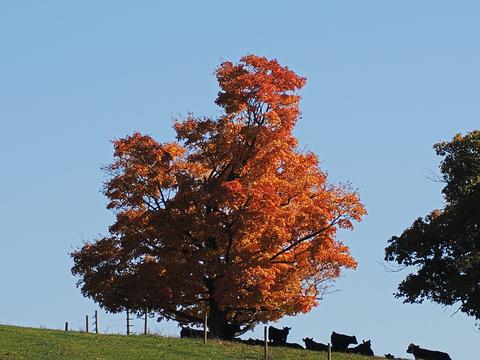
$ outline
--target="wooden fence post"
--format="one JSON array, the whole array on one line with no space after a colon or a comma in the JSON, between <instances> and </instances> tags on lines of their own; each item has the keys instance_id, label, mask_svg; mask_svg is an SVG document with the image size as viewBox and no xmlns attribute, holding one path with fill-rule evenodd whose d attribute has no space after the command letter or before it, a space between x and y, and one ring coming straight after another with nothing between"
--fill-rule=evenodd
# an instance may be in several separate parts
<instances>
[{"instance_id":1,"label":"wooden fence post","mask_svg":"<svg viewBox=\"0 0 480 360\"><path fill-rule=\"evenodd\" d=\"M130 321L130 317L129 310L127 307L126 312L127 328L127 335L130 335L130 326L131 328Z\"/></svg>"},{"instance_id":2,"label":"wooden fence post","mask_svg":"<svg viewBox=\"0 0 480 360\"><path fill-rule=\"evenodd\" d=\"M98 312L99 311L95 310L95 333L98 335L99 328L98 323Z\"/></svg>"},{"instance_id":3,"label":"wooden fence post","mask_svg":"<svg viewBox=\"0 0 480 360\"><path fill-rule=\"evenodd\" d=\"M204 345L207 341L208 335L208 311L206 311L204 317Z\"/></svg>"},{"instance_id":4,"label":"wooden fence post","mask_svg":"<svg viewBox=\"0 0 480 360\"><path fill-rule=\"evenodd\" d=\"M86 333L90 332L89 331L89 322L88 315L86 315L86 324L85 322L86 328Z\"/></svg>"},{"instance_id":5,"label":"wooden fence post","mask_svg":"<svg viewBox=\"0 0 480 360\"><path fill-rule=\"evenodd\" d=\"M332 344L328 343L328 348L327 359L330 360L331 360L331 345Z\"/></svg>"},{"instance_id":6,"label":"wooden fence post","mask_svg":"<svg viewBox=\"0 0 480 360\"><path fill-rule=\"evenodd\" d=\"M264 360L267 360L268 358L268 327L266 326L264 326Z\"/></svg>"},{"instance_id":7,"label":"wooden fence post","mask_svg":"<svg viewBox=\"0 0 480 360\"><path fill-rule=\"evenodd\" d=\"M148 308L145 308L144 326L144 335L147 335L148 333L147 321L148 315Z\"/></svg>"},{"instance_id":8,"label":"wooden fence post","mask_svg":"<svg viewBox=\"0 0 480 360\"><path fill-rule=\"evenodd\" d=\"M65 322L65 331L68 332L68 322Z\"/></svg>"}]
</instances>

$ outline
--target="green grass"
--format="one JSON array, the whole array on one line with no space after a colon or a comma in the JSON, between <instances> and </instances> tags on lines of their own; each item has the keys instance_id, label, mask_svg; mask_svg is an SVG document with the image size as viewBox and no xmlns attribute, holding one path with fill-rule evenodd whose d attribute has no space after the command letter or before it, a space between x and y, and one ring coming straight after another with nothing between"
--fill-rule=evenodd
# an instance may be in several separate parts
<instances>
[{"instance_id":1,"label":"green grass","mask_svg":"<svg viewBox=\"0 0 480 360\"><path fill-rule=\"evenodd\" d=\"M206 345L200 340L152 336L96 335L77 332L67 332L56 330L39 329L0 325L0 360L40 360L45 359L60 360L84 360L88 359L97 360L142 360L153 359L157 360L184 359L216 360L237 359L263 359L263 348L259 346L252 346L222 341L209 341ZM326 353L322 353L282 348L270 348L270 358L275 360L280 359L300 359L304 360L327 359ZM331 360L353 360L382 359L386 358L373 358L350 354L340 354L334 353Z\"/></svg>"}]
</instances>

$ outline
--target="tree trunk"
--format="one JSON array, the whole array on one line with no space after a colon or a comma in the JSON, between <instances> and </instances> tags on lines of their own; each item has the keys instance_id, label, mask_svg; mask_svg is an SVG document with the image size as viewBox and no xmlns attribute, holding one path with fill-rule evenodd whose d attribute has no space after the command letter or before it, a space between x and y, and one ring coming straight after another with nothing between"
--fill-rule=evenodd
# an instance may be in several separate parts
<instances>
[{"instance_id":1,"label":"tree trunk","mask_svg":"<svg viewBox=\"0 0 480 360\"><path fill-rule=\"evenodd\" d=\"M218 338L228 340L233 340L234 336L233 326L227 321L225 312L220 309L217 304L214 300L210 300L209 305L208 325L209 329L209 336L212 338Z\"/></svg>"},{"instance_id":2,"label":"tree trunk","mask_svg":"<svg viewBox=\"0 0 480 360\"><path fill-rule=\"evenodd\" d=\"M209 308L208 311L208 323L209 337L232 341L237 336L239 336L245 332L254 328L254 324L240 324L232 321L227 317L228 311L221 309L213 297L215 284L214 280L209 279L205 281L210 297L208 303ZM243 330L241 329L243 325Z\"/></svg>"}]
</instances>

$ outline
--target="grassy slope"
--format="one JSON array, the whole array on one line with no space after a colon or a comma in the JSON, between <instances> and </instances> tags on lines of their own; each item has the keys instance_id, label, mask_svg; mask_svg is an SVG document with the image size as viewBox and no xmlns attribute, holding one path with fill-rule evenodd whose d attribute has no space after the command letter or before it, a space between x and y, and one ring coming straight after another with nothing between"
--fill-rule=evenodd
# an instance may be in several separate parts
<instances>
[{"instance_id":1,"label":"grassy slope","mask_svg":"<svg viewBox=\"0 0 480 360\"><path fill-rule=\"evenodd\" d=\"M151 336L94 335L77 332L66 332L58 330L35 329L0 325L0 360L38 360L43 359L62 360L75 359L110 360L183 359L210 359L214 360L239 359L263 359L263 348L227 342L211 341L204 345L201 340L192 340ZM326 353L279 348L270 348L271 359L326 359ZM348 354L341 354L333 353L332 360L365 360L374 358Z\"/></svg>"}]
</instances>

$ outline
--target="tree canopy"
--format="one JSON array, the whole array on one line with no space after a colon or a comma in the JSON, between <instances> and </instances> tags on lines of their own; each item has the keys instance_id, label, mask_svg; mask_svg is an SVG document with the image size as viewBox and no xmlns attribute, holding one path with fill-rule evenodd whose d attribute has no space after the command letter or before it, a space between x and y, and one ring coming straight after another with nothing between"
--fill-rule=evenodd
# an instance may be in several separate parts
<instances>
[{"instance_id":1,"label":"tree canopy","mask_svg":"<svg viewBox=\"0 0 480 360\"><path fill-rule=\"evenodd\" d=\"M300 115L298 91L307 81L276 61L248 54L237 64L225 61L215 72L220 88L216 102L224 111L218 118L197 118L192 115L173 124L178 138L170 143L159 143L150 136L136 133L114 141L114 162L105 168L108 176L103 192L109 200L108 207L116 213L116 221L109 227L110 235L88 243L71 254L74 262L72 272L79 277L78 285L84 295L93 299L108 311L117 312L126 308L142 313L146 306L164 318L177 320L182 324L200 324L207 311L211 335L229 338L251 328L257 323L308 311L318 304L319 293L326 284L339 276L342 268L353 268L357 265L345 245L335 238L338 228L351 229L354 221L360 221L365 212L357 193L345 185L330 185L314 153L299 151L292 131Z\"/></svg>"},{"instance_id":2,"label":"tree canopy","mask_svg":"<svg viewBox=\"0 0 480 360\"><path fill-rule=\"evenodd\" d=\"M459 305L459 310L478 319L480 318L480 131L473 131L463 136L458 134L449 142L441 142L434 145L435 152L443 158L440 168L445 185L442 191L445 203L444 208L434 210L424 218L419 218L399 236L392 237L385 251L385 260L413 269L414 273L409 274L399 285L396 297L403 297L406 303L421 303L426 298L443 305Z\"/></svg>"}]
</instances>

